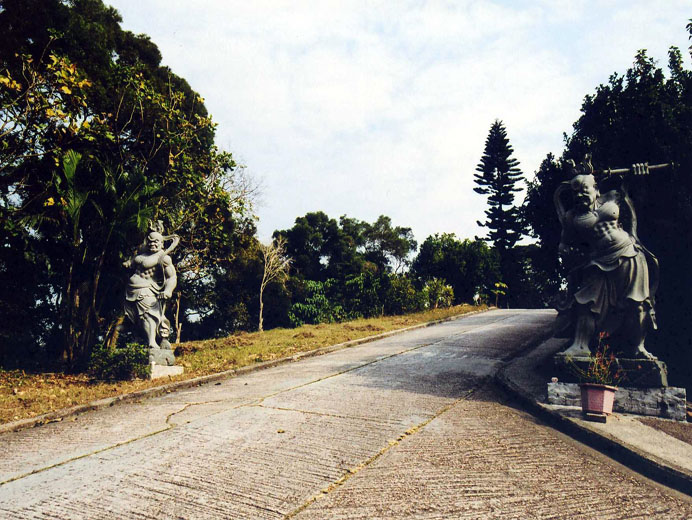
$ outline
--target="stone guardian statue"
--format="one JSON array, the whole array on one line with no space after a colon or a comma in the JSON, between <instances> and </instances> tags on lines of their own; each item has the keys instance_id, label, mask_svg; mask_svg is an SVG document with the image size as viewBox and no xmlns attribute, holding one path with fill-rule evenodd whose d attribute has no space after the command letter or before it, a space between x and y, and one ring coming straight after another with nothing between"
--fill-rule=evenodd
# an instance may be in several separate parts
<instances>
[{"instance_id":1,"label":"stone guardian statue","mask_svg":"<svg viewBox=\"0 0 692 520\"><path fill-rule=\"evenodd\" d=\"M654 298L658 280L658 261L640 242L636 233L636 216L633 205L622 183L614 189L601 194L589 161L577 168L572 168L573 176L568 185L572 195L573 207L566 211L560 205L560 198L555 198L562 229L559 251L565 261L575 264L570 274L568 299L559 311L569 314L568 324L573 328L572 343L564 354L578 357L591 355L589 346L597 332L606 332L612 337L619 337L623 353L629 358L656 359L644 346L647 331L655 327Z\"/></svg>"},{"instance_id":2,"label":"stone guardian statue","mask_svg":"<svg viewBox=\"0 0 692 520\"><path fill-rule=\"evenodd\" d=\"M177 246L180 240L177 235L163 236L163 222L150 223L149 232L145 240L132 257L122 264L131 272L127 285L124 310L126 317L138 331L143 333L150 349L150 361L162 365L174 365L174 356L169 342L170 322L165 316L166 302L170 299L177 284L176 272L170 254ZM169 241L171 242L164 250L164 244Z\"/></svg>"},{"instance_id":3,"label":"stone guardian statue","mask_svg":"<svg viewBox=\"0 0 692 520\"><path fill-rule=\"evenodd\" d=\"M558 305L557 335L570 338L571 342L566 350L557 354L556 361L570 359L585 359L591 357L591 348L596 345L599 334L606 333L609 337L626 372L630 364L640 370L645 364L653 375L644 377L655 386L667 386L666 366L645 348L645 340L648 332L656 328L655 309L655 294L658 286L659 270L657 258L643 246L637 235L637 220L635 210L622 178L607 171L597 178L588 156L579 167L570 161L572 178L562 183L555 192L554 201L562 228L559 250L562 260L570 268L566 298ZM643 171L648 165L640 164L627 171ZM571 207L567 209L564 198L567 193L571 194ZM609 189L600 191L607 184L611 184Z\"/></svg>"}]
</instances>

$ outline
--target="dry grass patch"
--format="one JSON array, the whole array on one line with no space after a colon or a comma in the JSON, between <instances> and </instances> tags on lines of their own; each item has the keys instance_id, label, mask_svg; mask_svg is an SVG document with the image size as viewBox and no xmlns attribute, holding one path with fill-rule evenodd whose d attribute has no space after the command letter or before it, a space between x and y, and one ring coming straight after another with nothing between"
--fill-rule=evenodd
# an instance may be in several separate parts
<instances>
[{"instance_id":1,"label":"dry grass patch","mask_svg":"<svg viewBox=\"0 0 692 520\"><path fill-rule=\"evenodd\" d=\"M462 314L486 308L462 305L449 308L432 310L403 316L394 316L356 320L343 323L308 325L293 329L274 329L263 332L239 333L223 338L184 343L176 346L177 364L185 366L185 374L166 380L139 380L115 382L92 381L86 374L69 375L60 373L31 373L20 370L7 371L0 369L0 423L32 417L68 407L88 403L95 400L161 385L170 381L183 380L289 356L299 353L439 319Z\"/></svg>"},{"instance_id":2,"label":"dry grass patch","mask_svg":"<svg viewBox=\"0 0 692 520\"><path fill-rule=\"evenodd\" d=\"M679 422L670 420L647 417L638 419L642 423L671 436L688 444L692 444L692 424L685 422Z\"/></svg>"}]
</instances>

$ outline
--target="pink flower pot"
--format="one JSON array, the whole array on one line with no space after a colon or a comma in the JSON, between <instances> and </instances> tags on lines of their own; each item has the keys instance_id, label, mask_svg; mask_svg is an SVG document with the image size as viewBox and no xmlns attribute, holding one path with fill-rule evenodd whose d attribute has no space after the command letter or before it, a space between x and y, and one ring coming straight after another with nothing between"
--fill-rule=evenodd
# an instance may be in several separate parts
<instances>
[{"instance_id":1,"label":"pink flower pot","mask_svg":"<svg viewBox=\"0 0 692 520\"><path fill-rule=\"evenodd\" d=\"M611 414L615 396L616 387L608 385L591 383L580 383L582 409L584 412L608 414Z\"/></svg>"}]
</instances>

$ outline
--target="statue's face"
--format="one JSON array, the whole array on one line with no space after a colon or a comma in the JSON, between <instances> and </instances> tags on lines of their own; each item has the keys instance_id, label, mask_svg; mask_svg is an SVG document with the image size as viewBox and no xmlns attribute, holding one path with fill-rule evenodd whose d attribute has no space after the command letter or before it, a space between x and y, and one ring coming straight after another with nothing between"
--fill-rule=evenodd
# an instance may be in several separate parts
<instances>
[{"instance_id":1,"label":"statue's face","mask_svg":"<svg viewBox=\"0 0 692 520\"><path fill-rule=\"evenodd\" d=\"M576 205L582 208L589 208L593 207L598 196L598 191L596 187L594 177L590 175L579 175L572 181L571 185L575 199Z\"/></svg>"},{"instance_id":2,"label":"statue's face","mask_svg":"<svg viewBox=\"0 0 692 520\"><path fill-rule=\"evenodd\" d=\"M150 252L155 253L161 250L163 245L163 237L158 233L153 232L149 234L147 238L147 244Z\"/></svg>"}]
</instances>

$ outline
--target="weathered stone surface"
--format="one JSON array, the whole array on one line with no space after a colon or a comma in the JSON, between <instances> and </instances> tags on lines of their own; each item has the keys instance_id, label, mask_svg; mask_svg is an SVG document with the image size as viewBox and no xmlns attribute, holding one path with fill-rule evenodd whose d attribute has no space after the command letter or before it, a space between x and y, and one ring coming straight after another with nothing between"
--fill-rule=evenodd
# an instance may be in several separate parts
<instances>
[{"instance_id":1,"label":"weathered stone surface","mask_svg":"<svg viewBox=\"0 0 692 520\"><path fill-rule=\"evenodd\" d=\"M155 379L172 376L176 376L184 373L184 367L180 366L168 366L161 364L152 364L151 368L151 372L150 379Z\"/></svg>"},{"instance_id":2,"label":"weathered stone surface","mask_svg":"<svg viewBox=\"0 0 692 520\"><path fill-rule=\"evenodd\" d=\"M656 415L660 417L682 421L686 421L686 390L682 388L673 387L642 389L626 387L622 387L616 391L615 403L614 407L615 411L629 411L629 413L634 413L644 415Z\"/></svg>"},{"instance_id":3,"label":"weathered stone surface","mask_svg":"<svg viewBox=\"0 0 692 520\"><path fill-rule=\"evenodd\" d=\"M619 367L624 374L624 381L627 387L643 388L656 387L668 387L668 373L666 363L658 360L617 358L617 362Z\"/></svg>"},{"instance_id":4,"label":"weathered stone surface","mask_svg":"<svg viewBox=\"0 0 692 520\"><path fill-rule=\"evenodd\" d=\"M548 383L547 388L547 400L548 404L567 406L581 406L580 390L577 384L571 383L558 382L554 383Z\"/></svg>"},{"instance_id":5,"label":"weathered stone surface","mask_svg":"<svg viewBox=\"0 0 692 520\"><path fill-rule=\"evenodd\" d=\"M618 358L615 362L618 370L624 375L621 384L625 384L629 387L642 388L668 387L667 367L665 363L659 360ZM554 355L554 364L556 373L561 381L573 383L578 382L578 378L574 373L575 367L582 372L586 372L591 361L589 357L570 357L561 352Z\"/></svg>"},{"instance_id":6,"label":"weathered stone surface","mask_svg":"<svg viewBox=\"0 0 692 520\"><path fill-rule=\"evenodd\" d=\"M155 348L149 348L149 362L158 365L169 366L173 366L175 363L175 358L173 349Z\"/></svg>"},{"instance_id":7,"label":"weathered stone surface","mask_svg":"<svg viewBox=\"0 0 692 520\"><path fill-rule=\"evenodd\" d=\"M654 416L682 421L686 421L686 389L673 387L649 388L645 389L628 387L618 387L613 408L614 412L639 414L640 415ZM578 384L560 382L554 383L550 382L547 386L549 404L567 406L581 406L581 396Z\"/></svg>"}]
</instances>

